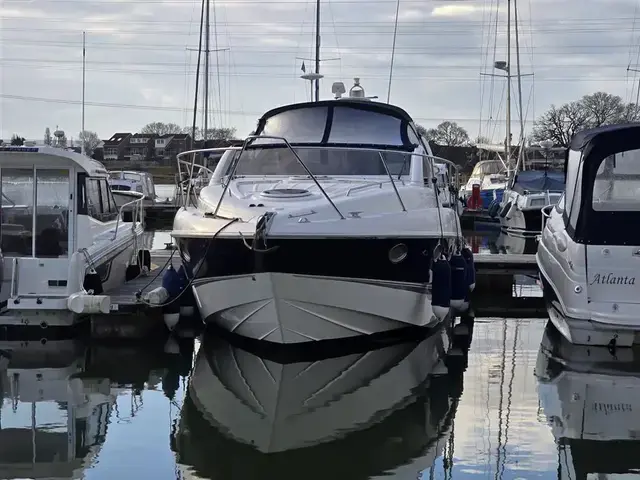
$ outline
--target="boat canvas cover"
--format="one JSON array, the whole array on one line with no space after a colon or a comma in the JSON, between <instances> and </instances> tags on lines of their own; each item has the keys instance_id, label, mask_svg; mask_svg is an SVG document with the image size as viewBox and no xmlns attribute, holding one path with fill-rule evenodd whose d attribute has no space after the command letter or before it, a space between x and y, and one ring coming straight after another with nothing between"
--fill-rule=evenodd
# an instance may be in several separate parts
<instances>
[{"instance_id":1,"label":"boat canvas cover","mask_svg":"<svg viewBox=\"0 0 640 480\"><path fill-rule=\"evenodd\" d=\"M293 146L353 147L397 150L413 152L420 142L413 129L411 117L401 108L381 103L349 100L331 100L288 105L269 111L259 120L255 135L271 136L284 138ZM257 139L252 142L253 146L262 147L272 144L282 145L281 141L274 139Z\"/></svg>"},{"instance_id":2,"label":"boat canvas cover","mask_svg":"<svg viewBox=\"0 0 640 480\"><path fill-rule=\"evenodd\" d=\"M562 192L565 188L564 173L555 171L541 170L527 170L517 174L512 190L518 193L525 195L529 193L546 192Z\"/></svg>"},{"instance_id":3,"label":"boat canvas cover","mask_svg":"<svg viewBox=\"0 0 640 480\"><path fill-rule=\"evenodd\" d=\"M640 246L640 238L637 225L640 225L640 197L629 195L630 187L635 187L640 174L640 122L594 128L578 133L573 137L570 149L582 152L582 177L580 205L573 205L571 209L580 208L575 224L567 222L569 212L565 212L568 234L578 243L597 245L617 245ZM624 194L625 202L617 201L600 203L600 190L605 181L612 182L616 190L606 187L607 191L618 194ZM577 178L572 178L568 181L575 182Z\"/></svg>"}]
</instances>

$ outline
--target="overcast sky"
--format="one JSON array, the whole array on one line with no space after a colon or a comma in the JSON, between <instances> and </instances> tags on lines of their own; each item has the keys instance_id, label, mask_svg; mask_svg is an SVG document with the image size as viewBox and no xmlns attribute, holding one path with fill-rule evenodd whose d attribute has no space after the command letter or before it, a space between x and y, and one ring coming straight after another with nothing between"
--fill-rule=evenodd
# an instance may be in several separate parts
<instances>
[{"instance_id":1,"label":"overcast sky","mask_svg":"<svg viewBox=\"0 0 640 480\"><path fill-rule=\"evenodd\" d=\"M1 0L0 5L0 137L7 139L15 132L30 139L42 139L45 127L59 127L75 138L81 129L82 31L87 31L86 106L86 128L107 139L114 132L136 131L149 122L160 121L191 125L197 53L186 48L197 48L201 0ZM444 120L453 120L466 127L473 138L480 132L499 142L505 138L504 79L493 79L479 75L493 63L496 0L401 0L391 101L407 110L417 122L429 128ZM638 0L518 0L522 73L535 73L522 81L523 103L528 123L552 103L559 104L601 89L621 96L626 100L636 100L632 86L637 74L626 70L637 65L639 31L636 20ZM212 57L210 101L214 110L211 121L216 126L236 126L239 136L249 133L261 113L277 105L309 100L309 84L299 78L302 57L313 57L314 0L211 0L211 48L227 49ZM357 75L368 94L386 100L396 0L321 0L322 66L321 98L331 98L331 83L342 80L348 90ZM506 0L499 0L497 59L506 58ZM514 79L513 133L518 136L517 99ZM515 40L511 68L515 74ZM488 124L491 115L498 121Z\"/></svg>"}]
</instances>

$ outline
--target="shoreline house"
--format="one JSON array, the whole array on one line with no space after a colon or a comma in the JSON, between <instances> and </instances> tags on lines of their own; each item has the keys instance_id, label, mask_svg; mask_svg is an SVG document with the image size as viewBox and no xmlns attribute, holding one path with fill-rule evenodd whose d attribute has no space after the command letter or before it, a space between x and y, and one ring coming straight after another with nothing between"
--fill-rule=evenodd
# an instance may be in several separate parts
<instances>
[{"instance_id":1,"label":"shoreline house","mask_svg":"<svg viewBox=\"0 0 640 480\"><path fill-rule=\"evenodd\" d=\"M125 152L128 145L129 139L133 134L126 132L128 133L116 133L107 140L103 140L103 159L106 161L125 161Z\"/></svg>"}]
</instances>

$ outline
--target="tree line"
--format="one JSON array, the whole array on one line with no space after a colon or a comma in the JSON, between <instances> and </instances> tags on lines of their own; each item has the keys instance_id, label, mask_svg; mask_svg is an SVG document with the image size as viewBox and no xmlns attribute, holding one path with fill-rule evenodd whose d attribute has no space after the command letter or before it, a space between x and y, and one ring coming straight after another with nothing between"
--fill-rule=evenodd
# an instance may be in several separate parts
<instances>
[{"instance_id":1,"label":"tree line","mask_svg":"<svg viewBox=\"0 0 640 480\"><path fill-rule=\"evenodd\" d=\"M557 106L554 104L534 121L532 133L527 139L528 144L536 143L545 140L552 140L555 146L567 147L575 133L585 129L614 124L627 123L640 120L640 107L634 103L627 103L619 96L603 92L596 92L584 96L580 99ZM472 140L466 129L455 122L445 121L435 127L427 129L421 125L417 125L418 133L428 140L443 146L472 146L481 143L491 143L487 137L477 137ZM176 134L193 134L192 127L182 127L174 123L152 122L141 128L140 133L157 135ZM216 127L207 129L207 138L218 140L234 139L236 135L236 127ZM91 131L79 132L78 139L84 143L85 151L90 156L99 145L100 140L97 134ZM14 133L11 139L11 145L22 145L26 139ZM52 138L48 127L45 131L44 144L52 145ZM202 129L196 128L194 140L204 139Z\"/></svg>"},{"instance_id":2,"label":"tree line","mask_svg":"<svg viewBox=\"0 0 640 480\"><path fill-rule=\"evenodd\" d=\"M640 120L640 107L634 103L627 103L619 96L603 92L597 92L584 96L580 99L557 106L552 104L549 109L537 118L534 122L532 133L526 140L528 144L536 143L546 140L554 141L554 146L568 147L574 134L582 130L608 125L634 122ZM480 143L490 143L489 139L480 136L471 141L467 131L455 122L444 121L434 128L428 129L420 125L417 126L418 132L428 140L440 145L449 146L471 146Z\"/></svg>"}]
</instances>

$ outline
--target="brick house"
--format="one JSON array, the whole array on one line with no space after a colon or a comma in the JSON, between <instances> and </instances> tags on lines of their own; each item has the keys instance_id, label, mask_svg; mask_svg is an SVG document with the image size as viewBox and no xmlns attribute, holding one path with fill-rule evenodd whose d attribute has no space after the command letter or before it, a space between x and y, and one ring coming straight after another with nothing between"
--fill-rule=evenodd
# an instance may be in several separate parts
<instances>
[{"instance_id":1,"label":"brick house","mask_svg":"<svg viewBox=\"0 0 640 480\"><path fill-rule=\"evenodd\" d=\"M132 135L128 138L128 144L125 149L124 159L128 161L149 161L154 159L155 149L155 139L159 137L158 135L137 133Z\"/></svg>"},{"instance_id":2,"label":"brick house","mask_svg":"<svg viewBox=\"0 0 640 480\"><path fill-rule=\"evenodd\" d=\"M154 139L154 159L158 160L165 164L174 164L179 153L190 150L193 143L189 134L165 134Z\"/></svg>"},{"instance_id":3,"label":"brick house","mask_svg":"<svg viewBox=\"0 0 640 480\"><path fill-rule=\"evenodd\" d=\"M129 139L132 135L131 133L116 133L109 139L103 141L103 159L106 161L110 161L117 160L124 161Z\"/></svg>"}]
</instances>

